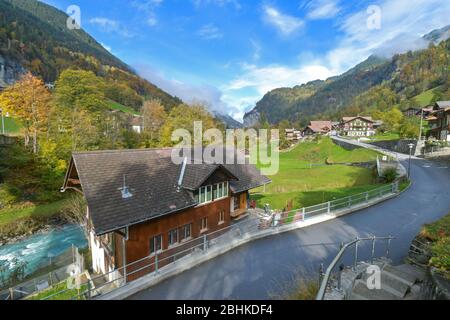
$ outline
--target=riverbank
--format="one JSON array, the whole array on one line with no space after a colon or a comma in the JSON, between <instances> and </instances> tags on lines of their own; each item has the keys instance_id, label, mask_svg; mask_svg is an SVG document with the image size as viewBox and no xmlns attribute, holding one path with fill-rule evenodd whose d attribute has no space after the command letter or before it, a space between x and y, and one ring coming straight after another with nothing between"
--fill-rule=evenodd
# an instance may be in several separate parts
<instances>
[{"instance_id":1,"label":"riverbank","mask_svg":"<svg viewBox=\"0 0 450 320\"><path fill-rule=\"evenodd\" d=\"M58 213L51 216L30 217L22 218L16 220L8 223L0 224L0 247L9 244L13 244L23 240L31 236L32 235L48 233L52 230L63 227L69 223L61 214Z\"/></svg>"}]
</instances>

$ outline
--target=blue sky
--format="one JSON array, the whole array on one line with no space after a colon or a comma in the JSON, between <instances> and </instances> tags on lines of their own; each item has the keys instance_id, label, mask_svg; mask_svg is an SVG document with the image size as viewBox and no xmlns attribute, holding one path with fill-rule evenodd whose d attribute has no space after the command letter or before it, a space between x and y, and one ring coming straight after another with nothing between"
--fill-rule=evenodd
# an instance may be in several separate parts
<instances>
[{"instance_id":1,"label":"blue sky","mask_svg":"<svg viewBox=\"0 0 450 320\"><path fill-rule=\"evenodd\" d=\"M340 74L374 53L388 56L394 53L425 46L418 38L431 30L449 24L450 0L381 0L377 1L349 0L143 0L44 0L65 12L70 5L78 5L81 10L81 24L83 28L114 54L133 67L141 75L170 93L178 96L187 102L196 101L206 101L211 108L231 115L239 120L268 91L275 88L295 85Z\"/></svg>"}]
</instances>

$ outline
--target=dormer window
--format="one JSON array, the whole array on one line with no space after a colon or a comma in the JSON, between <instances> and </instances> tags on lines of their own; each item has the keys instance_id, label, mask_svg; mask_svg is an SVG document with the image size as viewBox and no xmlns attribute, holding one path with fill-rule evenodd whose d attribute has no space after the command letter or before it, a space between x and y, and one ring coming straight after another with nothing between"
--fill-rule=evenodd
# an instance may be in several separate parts
<instances>
[{"instance_id":1,"label":"dormer window","mask_svg":"<svg viewBox=\"0 0 450 320\"><path fill-rule=\"evenodd\" d=\"M229 183L227 182L222 182L224 183L220 183L212 185L204 186L202 187L194 193L195 200L200 204L203 204L222 199L228 197L229 193Z\"/></svg>"}]
</instances>

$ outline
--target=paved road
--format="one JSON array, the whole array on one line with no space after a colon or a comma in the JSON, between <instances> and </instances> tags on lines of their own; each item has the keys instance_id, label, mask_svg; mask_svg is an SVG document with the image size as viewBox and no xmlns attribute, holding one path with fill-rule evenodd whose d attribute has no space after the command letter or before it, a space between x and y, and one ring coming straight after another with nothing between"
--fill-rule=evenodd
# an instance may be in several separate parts
<instances>
[{"instance_id":1,"label":"paved road","mask_svg":"<svg viewBox=\"0 0 450 320\"><path fill-rule=\"evenodd\" d=\"M338 251L339 243L348 241L358 236L376 235L381 236L393 235L398 238L392 242L390 257L397 263L401 263L408 251L409 245L423 224L435 221L450 212L450 163L440 163L414 159L412 167L412 178L414 182L410 189L398 197L378 205L341 218L307 228L252 242L239 248L157 285L152 288L134 295L131 299L266 299L275 296L289 286L297 276L316 276L318 266L323 263L327 266ZM386 248L380 244L377 248L377 253L382 254ZM351 264L352 258L350 254L344 259ZM366 247L363 253L367 255L370 248Z\"/></svg>"}]
</instances>

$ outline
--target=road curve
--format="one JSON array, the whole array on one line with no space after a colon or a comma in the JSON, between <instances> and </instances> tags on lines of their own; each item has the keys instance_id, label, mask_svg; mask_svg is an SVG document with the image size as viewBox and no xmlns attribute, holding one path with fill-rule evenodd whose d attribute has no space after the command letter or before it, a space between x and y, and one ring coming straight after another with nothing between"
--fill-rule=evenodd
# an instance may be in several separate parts
<instances>
[{"instance_id":1,"label":"road curve","mask_svg":"<svg viewBox=\"0 0 450 320\"><path fill-rule=\"evenodd\" d=\"M135 295L129 298L138 300L159 299L264 299L271 298L286 290L296 275L312 276L316 277L318 266L323 263L327 266L338 251L340 242L346 242L358 236L362 237L371 235L382 236L392 235L396 237L391 246L390 257L396 263L401 263L407 254L411 242L423 224L435 221L450 212L450 162L436 162L414 159L412 163L412 174L413 184L408 190L396 198L367 209L327 222L306 228L255 241L227 253ZM377 247L377 254L385 253L385 245L380 243ZM359 250L361 254L367 257L369 250L369 245ZM349 253L345 259L347 263L351 263L352 257Z\"/></svg>"}]
</instances>

